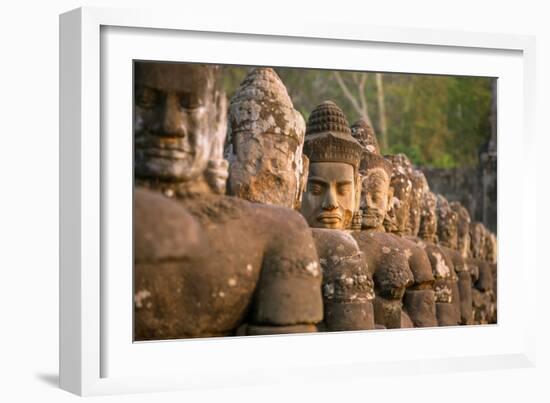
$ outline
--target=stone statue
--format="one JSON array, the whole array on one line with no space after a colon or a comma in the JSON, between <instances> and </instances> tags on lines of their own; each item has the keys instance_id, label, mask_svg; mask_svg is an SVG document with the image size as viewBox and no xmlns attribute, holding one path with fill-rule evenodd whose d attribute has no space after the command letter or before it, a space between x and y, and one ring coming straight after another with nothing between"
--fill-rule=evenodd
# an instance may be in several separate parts
<instances>
[{"instance_id":1,"label":"stone statue","mask_svg":"<svg viewBox=\"0 0 550 403\"><path fill-rule=\"evenodd\" d=\"M315 331L323 316L321 288L322 277L314 241L307 223L300 214L288 208L252 203L238 198L222 195L225 184L222 154L223 143L224 99L216 67L191 64L138 62L135 71L135 157L134 233L135 251L134 261L135 340L144 340L231 335L240 327L243 334L265 334Z\"/></svg>"},{"instance_id":2,"label":"stone statue","mask_svg":"<svg viewBox=\"0 0 550 403\"><path fill-rule=\"evenodd\" d=\"M437 196L429 190L423 193L421 204L421 216L418 236L424 240L433 243L438 243L437 230L437 215L436 211L437 201Z\"/></svg>"},{"instance_id":3,"label":"stone statue","mask_svg":"<svg viewBox=\"0 0 550 403\"><path fill-rule=\"evenodd\" d=\"M496 285L496 239L482 223L475 222L470 225L471 245L470 251L472 255L471 264L476 266L478 275L473 287L472 293L474 324L496 323L496 297L495 293Z\"/></svg>"},{"instance_id":4,"label":"stone statue","mask_svg":"<svg viewBox=\"0 0 550 403\"><path fill-rule=\"evenodd\" d=\"M410 199L412 191L412 181L410 180L409 173L411 166L407 157L403 154L397 154L395 155L388 155L384 157L392 163L392 168L391 181L390 185L393 190L392 202L384 220L384 224L386 231L400 236L406 234L408 229L408 222L410 214Z\"/></svg>"},{"instance_id":5,"label":"stone statue","mask_svg":"<svg viewBox=\"0 0 550 403\"><path fill-rule=\"evenodd\" d=\"M459 324L459 314L453 300L453 290L456 292L454 285L456 281L453 262L446 250L437 243L437 214L436 210L437 202L437 196L426 188L420 201L420 211L419 238L416 239L416 243L422 247L426 252L430 260L434 277L434 290L435 294L437 319L440 326L447 326Z\"/></svg>"},{"instance_id":6,"label":"stone statue","mask_svg":"<svg viewBox=\"0 0 550 403\"><path fill-rule=\"evenodd\" d=\"M421 212L421 206L424 193L430 190L429 188L427 180L423 173L417 169L411 169L409 175L412 187L409 205L410 210L409 214L409 218L407 226L407 233L412 236L417 237L420 230Z\"/></svg>"},{"instance_id":7,"label":"stone statue","mask_svg":"<svg viewBox=\"0 0 550 403\"><path fill-rule=\"evenodd\" d=\"M421 326L435 326L435 306L433 302L433 290L423 290L433 279L429 262L423 252L413 243L387 232L383 224L389 222L386 218L396 200L394 196L394 188L389 185L394 177L392 164L379 154L376 139L366 123L359 121L352 126L354 135L360 139L364 147L360 167L362 179L362 191L360 201L360 206L362 213L362 231L352 233L366 257L369 268L373 275L375 286L375 319L377 324L389 328ZM432 303L427 303L417 296L426 294ZM414 287L415 280L419 280L420 287ZM399 188L398 192L407 189ZM423 266L425 270L417 270Z\"/></svg>"},{"instance_id":8,"label":"stone statue","mask_svg":"<svg viewBox=\"0 0 550 403\"><path fill-rule=\"evenodd\" d=\"M484 259L485 247L485 240L486 242L485 233L485 229L482 223L478 222L472 222L469 229L471 242L470 243L470 254L472 258L482 260Z\"/></svg>"},{"instance_id":9,"label":"stone statue","mask_svg":"<svg viewBox=\"0 0 550 403\"><path fill-rule=\"evenodd\" d=\"M230 130L229 153L230 165L229 192L254 202L298 208L304 191L308 173L308 158L302 154L306 126L301 115L294 108L284 85L272 68L258 68L251 71L237 90L232 100L229 114ZM363 257L354 239L344 231L311 228L319 256L319 263L323 273L323 295L324 319L319 328L330 331L368 329L375 327L370 299L373 299L372 281Z\"/></svg>"},{"instance_id":10,"label":"stone statue","mask_svg":"<svg viewBox=\"0 0 550 403\"><path fill-rule=\"evenodd\" d=\"M250 72L237 90L230 103L227 157L230 163L228 193L252 201L266 204L274 204L291 208L299 208L307 170L307 159L304 165L302 151L305 129L305 123L301 114L295 109L284 85L274 70L270 68L257 68Z\"/></svg>"},{"instance_id":11,"label":"stone statue","mask_svg":"<svg viewBox=\"0 0 550 403\"><path fill-rule=\"evenodd\" d=\"M468 210L460 203L455 201L448 204L450 207L457 216L457 224L456 228L457 232L457 237L456 248L462 257L466 258L469 256L471 240L469 229L470 227L471 219Z\"/></svg>"},{"instance_id":12,"label":"stone statue","mask_svg":"<svg viewBox=\"0 0 550 403\"><path fill-rule=\"evenodd\" d=\"M392 233L399 241L402 247L408 251L410 267L414 277L414 283L405 291L404 306L415 326L437 326L436 303L434 289L434 276L431 261L422 244L417 244L418 239L411 234L409 223L411 208L411 198L415 191L411 177L413 173L412 165L404 154L385 156L392 164L392 174L390 186L393 190L393 199L384 221L386 231ZM416 185L424 186L424 182L416 180Z\"/></svg>"},{"instance_id":13,"label":"stone statue","mask_svg":"<svg viewBox=\"0 0 550 403\"><path fill-rule=\"evenodd\" d=\"M307 184L303 194L301 211L311 227L320 259L323 274L324 330L357 330L374 328L374 316L372 302L374 296L372 276L368 270L367 263L354 238L343 230L350 228L352 219L358 208L358 194L360 194L360 177L358 171L362 148L352 137L346 119L340 108L332 102L325 101L313 110L308 120L304 146L304 153L309 161L309 168Z\"/></svg>"},{"instance_id":14,"label":"stone statue","mask_svg":"<svg viewBox=\"0 0 550 403\"><path fill-rule=\"evenodd\" d=\"M424 175L420 171L413 169L409 161L401 157L398 162L404 171L408 173L411 183L409 207L410 211L407 224L404 230L405 238L413 242L424 251L429 259L434 280L433 285L437 322L439 326L450 326L458 324L458 313L456 307L453 303L453 284L454 266L447 253L437 243L437 230L436 197L429 189L428 183Z\"/></svg>"},{"instance_id":15,"label":"stone statue","mask_svg":"<svg viewBox=\"0 0 550 403\"><path fill-rule=\"evenodd\" d=\"M489 318L489 323L497 323L497 276L497 242L496 235L487 229L486 238L486 252L485 256L488 263L490 267L493 282L492 283L491 306Z\"/></svg>"},{"instance_id":16,"label":"stone statue","mask_svg":"<svg viewBox=\"0 0 550 403\"><path fill-rule=\"evenodd\" d=\"M362 212L362 229L370 231L385 232L384 224L384 220L388 212L393 201L393 188L390 187L390 181L392 169L391 163L379 155L367 152L363 153L360 167L360 171L362 176L362 191L360 201L360 209Z\"/></svg>"},{"instance_id":17,"label":"stone statue","mask_svg":"<svg viewBox=\"0 0 550 403\"><path fill-rule=\"evenodd\" d=\"M473 324L473 311L472 290L473 284L477 281L479 273L478 265L470 256L471 239L470 232L471 219L468 210L458 202L452 202L448 204L457 217L456 234L456 244L451 242L450 246L457 251L464 260L466 264L457 266L463 269L457 271L459 284L461 321L462 324ZM455 260L459 259L457 256Z\"/></svg>"},{"instance_id":18,"label":"stone statue","mask_svg":"<svg viewBox=\"0 0 550 403\"><path fill-rule=\"evenodd\" d=\"M488 229L485 227L485 234L484 251L485 249L484 257L486 261L496 264L497 262L497 243L496 236Z\"/></svg>"},{"instance_id":19,"label":"stone statue","mask_svg":"<svg viewBox=\"0 0 550 403\"><path fill-rule=\"evenodd\" d=\"M460 324L471 324L471 284L472 280L471 276L475 276L476 271L468 263L467 259L460 252L458 247L459 243L458 228L463 226L464 222L459 225L459 218L468 220L463 211L460 215L454 211L447 199L441 195L437 195L438 241L439 244L452 261L454 269L452 286L453 302L455 304ZM468 242L462 238L460 242Z\"/></svg>"},{"instance_id":20,"label":"stone statue","mask_svg":"<svg viewBox=\"0 0 550 403\"><path fill-rule=\"evenodd\" d=\"M437 228L439 243L444 246L455 250L458 249L458 234L457 230L458 226L458 215L452 209L449 203L445 197L441 195L437 195L437 202L438 226Z\"/></svg>"},{"instance_id":21,"label":"stone statue","mask_svg":"<svg viewBox=\"0 0 550 403\"><path fill-rule=\"evenodd\" d=\"M396 245L396 240L394 235L386 233L383 225L384 219L392 201L392 191L390 187L390 181L392 169L391 163L381 156L370 152L364 152L361 159L362 189L361 200L362 222L362 231L352 233L366 257L369 268L374 277L375 295L374 303L375 313L375 320L377 325L389 328L414 327L409 316L403 311L402 302L405 291L413 282L413 274L409 266L407 250Z\"/></svg>"}]
</instances>

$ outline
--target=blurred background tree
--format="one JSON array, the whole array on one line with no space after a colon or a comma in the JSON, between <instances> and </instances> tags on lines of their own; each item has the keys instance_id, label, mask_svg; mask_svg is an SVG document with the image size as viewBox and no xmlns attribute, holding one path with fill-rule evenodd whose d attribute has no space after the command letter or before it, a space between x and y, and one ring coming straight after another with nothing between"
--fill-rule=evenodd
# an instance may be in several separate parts
<instances>
[{"instance_id":1,"label":"blurred background tree","mask_svg":"<svg viewBox=\"0 0 550 403\"><path fill-rule=\"evenodd\" d=\"M296 109L300 111L306 120L313 109L324 100L332 100L342 108L351 124L362 117L370 121L376 131L383 154L404 152L415 165L438 168L470 167L478 164L478 152L488 141L491 135L490 116L493 98L492 93L492 78L455 76L339 71L315 69L285 68L274 68L286 86ZM224 66L224 83L227 95L231 97L251 67Z\"/></svg>"}]
</instances>

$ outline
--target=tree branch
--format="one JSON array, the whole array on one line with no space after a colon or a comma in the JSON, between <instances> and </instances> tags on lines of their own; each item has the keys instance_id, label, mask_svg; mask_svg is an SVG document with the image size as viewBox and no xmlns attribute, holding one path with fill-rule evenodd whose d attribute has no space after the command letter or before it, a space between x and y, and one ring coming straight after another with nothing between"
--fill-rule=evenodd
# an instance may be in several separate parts
<instances>
[{"instance_id":1,"label":"tree branch","mask_svg":"<svg viewBox=\"0 0 550 403\"><path fill-rule=\"evenodd\" d=\"M353 95L346 84L345 83L340 74L338 71L333 71L333 75L343 92L346 97L350 102L356 111L359 115L363 116L363 111L357 100Z\"/></svg>"},{"instance_id":2,"label":"tree branch","mask_svg":"<svg viewBox=\"0 0 550 403\"><path fill-rule=\"evenodd\" d=\"M368 115L368 110L367 103L365 95L365 88L367 76L366 72L362 78L359 84L358 89L363 112L362 117L366 119L369 124L370 126L371 124L370 119Z\"/></svg>"},{"instance_id":3,"label":"tree branch","mask_svg":"<svg viewBox=\"0 0 550 403\"><path fill-rule=\"evenodd\" d=\"M383 77L381 73L376 73L377 97L378 103L380 134L381 132L381 145L383 149L386 149L388 144L387 133L387 125L385 107L385 97L383 83Z\"/></svg>"}]
</instances>

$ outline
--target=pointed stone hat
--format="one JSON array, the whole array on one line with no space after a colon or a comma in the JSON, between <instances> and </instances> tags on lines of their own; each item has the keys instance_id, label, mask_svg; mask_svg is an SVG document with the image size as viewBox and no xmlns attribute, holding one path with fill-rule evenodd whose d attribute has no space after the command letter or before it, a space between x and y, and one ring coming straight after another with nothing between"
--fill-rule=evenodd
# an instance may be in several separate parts
<instances>
[{"instance_id":1,"label":"pointed stone hat","mask_svg":"<svg viewBox=\"0 0 550 403\"><path fill-rule=\"evenodd\" d=\"M302 153L306 125L303 117L294 107L285 85L274 69L261 67L251 70L232 97L229 110L228 138L226 148L226 157L230 164L228 187L228 193L253 202L283 206L293 208L300 203L303 185L306 177L307 169Z\"/></svg>"},{"instance_id":2,"label":"pointed stone hat","mask_svg":"<svg viewBox=\"0 0 550 403\"><path fill-rule=\"evenodd\" d=\"M392 164L381 155L377 138L373 128L364 118L360 118L350 128L352 137L356 139L361 145L363 150L360 165L360 172L364 174L371 169L377 168L381 168L387 173L388 177L391 177L392 171Z\"/></svg>"},{"instance_id":3,"label":"pointed stone hat","mask_svg":"<svg viewBox=\"0 0 550 403\"><path fill-rule=\"evenodd\" d=\"M380 149L376 135L371 125L369 125L366 119L362 118L357 121L351 126L351 134L362 146L364 151L372 153L380 156Z\"/></svg>"},{"instance_id":4,"label":"pointed stone hat","mask_svg":"<svg viewBox=\"0 0 550 403\"><path fill-rule=\"evenodd\" d=\"M243 131L254 133L269 133L287 136L295 140L299 146L303 142L305 123L301 114L295 109L285 86L274 69L262 67L253 69L246 77L230 101L229 116L229 142L234 134Z\"/></svg>"},{"instance_id":5,"label":"pointed stone hat","mask_svg":"<svg viewBox=\"0 0 550 403\"><path fill-rule=\"evenodd\" d=\"M356 171L358 170L363 150L359 142L352 137L348 122L342 110L333 101L325 101L316 107L312 112L307 122L304 149L304 153L309 159L311 163L318 162L340 162L347 163L353 166Z\"/></svg>"}]
</instances>

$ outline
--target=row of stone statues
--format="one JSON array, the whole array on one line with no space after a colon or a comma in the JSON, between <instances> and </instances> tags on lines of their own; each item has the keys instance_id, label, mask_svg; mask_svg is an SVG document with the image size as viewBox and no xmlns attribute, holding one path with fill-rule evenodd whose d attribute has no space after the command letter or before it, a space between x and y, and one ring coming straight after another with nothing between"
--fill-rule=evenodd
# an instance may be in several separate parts
<instances>
[{"instance_id":1,"label":"row of stone statues","mask_svg":"<svg viewBox=\"0 0 550 403\"><path fill-rule=\"evenodd\" d=\"M169 63L135 62L135 194L134 199L135 287L135 340L148 340L233 335L252 335L496 323L496 238L480 223L472 223L466 208L430 191L426 178L403 154L382 156L373 130L363 119L350 126L339 106L327 100L312 111L307 122L295 109L283 83L272 68L256 68L249 73L227 106L217 66Z\"/></svg>"}]
</instances>

